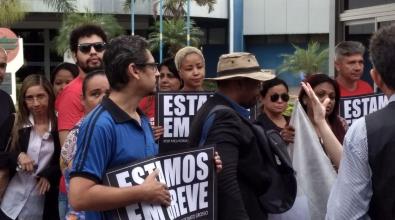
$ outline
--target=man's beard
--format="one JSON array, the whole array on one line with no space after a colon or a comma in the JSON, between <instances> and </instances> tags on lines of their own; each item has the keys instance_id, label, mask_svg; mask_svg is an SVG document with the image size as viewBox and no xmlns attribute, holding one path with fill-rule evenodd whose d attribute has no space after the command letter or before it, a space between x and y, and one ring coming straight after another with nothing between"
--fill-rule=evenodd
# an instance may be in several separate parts
<instances>
[{"instance_id":1,"label":"man's beard","mask_svg":"<svg viewBox=\"0 0 395 220\"><path fill-rule=\"evenodd\" d=\"M81 62L77 61L77 63L76 63L82 71L86 74L95 70L100 70L104 68L103 63L101 60L101 64L99 66L95 66L93 67L86 64L87 65L81 65Z\"/></svg>"}]
</instances>

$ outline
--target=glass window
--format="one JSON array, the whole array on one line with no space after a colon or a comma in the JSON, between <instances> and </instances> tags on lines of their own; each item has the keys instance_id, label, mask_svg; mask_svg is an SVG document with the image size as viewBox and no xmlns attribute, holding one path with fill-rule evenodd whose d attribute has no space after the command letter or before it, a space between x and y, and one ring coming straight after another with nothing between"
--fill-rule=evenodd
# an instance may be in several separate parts
<instances>
[{"instance_id":1,"label":"glass window","mask_svg":"<svg viewBox=\"0 0 395 220\"><path fill-rule=\"evenodd\" d=\"M12 30L16 33L16 35L22 38L23 38L24 44L31 43L39 43L43 44L44 42L44 34L42 29L16 29Z\"/></svg>"},{"instance_id":2,"label":"glass window","mask_svg":"<svg viewBox=\"0 0 395 220\"><path fill-rule=\"evenodd\" d=\"M210 28L209 31L209 40L208 38L209 44L225 44L226 42L226 32L225 28Z\"/></svg>"},{"instance_id":3,"label":"glass window","mask_svg":"<svg viewBox=\"0 0 395 220\"><path fill-rule=\"evenodd\" d=\"M385 4L394 3L394 0L345 0L344 2L344 6L345 10L352 9L362 8L364 7L375 6Z\"/></svg>"}]
</instances>

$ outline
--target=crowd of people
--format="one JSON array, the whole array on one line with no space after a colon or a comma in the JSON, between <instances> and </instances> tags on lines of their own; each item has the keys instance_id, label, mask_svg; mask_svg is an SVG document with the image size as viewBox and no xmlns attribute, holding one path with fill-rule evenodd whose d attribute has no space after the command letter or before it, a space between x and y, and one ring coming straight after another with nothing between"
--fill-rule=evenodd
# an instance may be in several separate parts
<instances>
[{"instance_id":1,"label":"crowd of people","mask_svg":"<svg viewBox=\"0 0 395 220\"><path fill-rule=\"evenodd\" d=\"M215 145L214 163L217 171L217 217L222 220L239 219L268 219L270 213L262 203L262 196L268 193L273 182L268 170L268 158L272 156L262 149L263 142L254 128L258 124L265 132L273 131L279 134L283 145L294 144L297 132L306 132L293 126L290 117L284 114L290 100L289 88L285 81L268 72L263 71L254 55L244 52L225 54L219 57L216 77L205 78L205 57L200 49L188 46L179 50L174 57L168 58L158 65L150 52L147 41L139 36L120 36L109 40L101 27L94 25L84 25L74 29L70 35L70 48L76 63L61 63L53 70L49 81L43 75L33 74L25 78L18 94L16 111L9 95L0 89L0 168L8 172L8 184L1 196L0 211L0 220L17 219L111 219L108 211L140 202L169 206L172 202L168 187L157 179L159 172L155 170L147 176L142 184L128 187L112 187L102 184L106 171L114 167L154 156L160 152L156 141L163 133L163 128L155 123L155 91L165 91L202 92L204 79L217 83L217 89L213 96L207 100L195 115L190 128L188 146L196 148L206 145ZM395 88L395 26L389 26L379 30L371 39L369 51L373 67L369 74L383 93L389 97L389 104L385 108L358 120L349 129L346 121L339 114L340 97L363 95L374 93L372 87L361 79L364 69L364 46L359 42L345 41L338 44L335 49L335 66L337 73L334 79L323 73L317 73L306 78L301 84L298 101L313 129L321 149L332 165L331 169L338 174L329 197L325 199L327 219L394 219L392 204L395 198L392 188L394 171L392 171L395 137L395 122L389 119L394 112ZM4 77L7 61L7 52L0 48L0 84ZM260 115L255 119L251 119L248 109L260 102ZM205 135L203 130L210 117L213 122ZM287 152L292 163L292 150ZM296 219L289 215L286 219Z\"/></svg>"}]
</instances>

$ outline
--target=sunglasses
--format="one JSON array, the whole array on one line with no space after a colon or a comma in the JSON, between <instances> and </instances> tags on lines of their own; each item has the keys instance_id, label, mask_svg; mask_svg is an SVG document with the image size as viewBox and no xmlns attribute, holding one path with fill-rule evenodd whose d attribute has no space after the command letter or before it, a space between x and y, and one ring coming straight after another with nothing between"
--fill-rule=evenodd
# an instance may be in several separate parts
<instances>
[{"instance_id":1,"label":"sunglasses","mask_svg":"<svg viewBox=\"0 0 395 220\"><path fill-rule=\"evenodd\" d=\"M94 48L96 52L103 52L106 48L106 43L102 42L98 43L89 43L79 44L78 47L79 51L80 51L85 54L88 54L91 50L92 46Z\"/></svg>"},{"instance_id":2,"label":"sunglasses","mask_svg":"<svg viewBox=\"0 0 395 220\"><path fill-rule=\"evenodd\" d=\"M7 63L0 63L0 68L5 69L7 65Z\"/></svg>"},{"instance_id":3,"label":"sunglasses","mask_svg":"<svg viewBox=\"0 0 395 220\"><path fill-rule=\"evenodd\" d=\"M281 95L276 93L270 96L270 100L273 102L277 102L279 99L280 97L282 101L287 102L288 102L289 99L289 95L286 93L281 94Z\"/></svg>"}]
</instances>

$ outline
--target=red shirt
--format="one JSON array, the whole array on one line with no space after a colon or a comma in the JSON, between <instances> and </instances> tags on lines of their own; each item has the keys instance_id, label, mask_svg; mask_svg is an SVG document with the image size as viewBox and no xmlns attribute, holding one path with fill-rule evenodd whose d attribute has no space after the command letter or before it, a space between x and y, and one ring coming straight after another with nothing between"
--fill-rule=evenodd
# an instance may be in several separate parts
<instances>
[{"instance_id":1,"label":"red shirt","mask_svg":"<svg viewBox=\"0 0 395 220\"><path fill-rule=\"evenodd\" d=\"M81 102L82 92L82 87L83 79L79 76L70 82L58 96L56 100L55 106L58 113L58 131L67 130L71 130L74 126L84 115L84 110L83 106Z\"/></svg>"},{"instance_id":2,"label":"red shirt","mask_svg":"<svg viewBox=\"0 0 395 220\"><path fill-rule=\"evenodd\" d=\"M139 107L145 115L149 118L151 126L155 125L155 96L147 96L142 99L139 104Z\"/></svg>"},{"instance_id":3,"label":"red shirt","mask_svg":"<svg viewBox=\"0 0 395 220\"><path fill-rule=\"evenodd\" d=\"M339 84L340 92L340 96L342 97L355 96L372 94L374 92L372 87L366 82L362 80L358 80L357 82L357 86L355 90L351 91L347 89Z\"/></svg>"}]
</instances>

